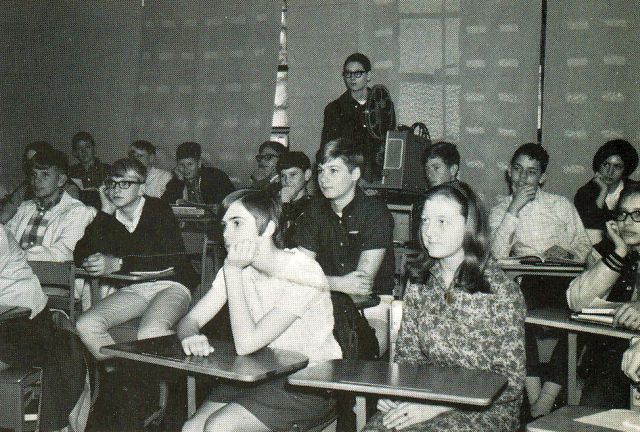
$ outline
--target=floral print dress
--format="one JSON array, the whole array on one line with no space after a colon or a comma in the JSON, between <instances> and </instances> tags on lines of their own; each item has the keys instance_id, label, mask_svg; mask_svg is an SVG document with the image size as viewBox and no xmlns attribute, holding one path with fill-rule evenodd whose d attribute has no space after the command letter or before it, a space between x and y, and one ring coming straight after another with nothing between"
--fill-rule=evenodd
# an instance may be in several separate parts
<instances>
[{"instance_id":1,"label":"floral print dress","mask_svg":"<svg viewBox=\"0 0 640 432\"><path fill-rule=\"evenodd\" d=\"M485 267L484 276L490 287L491 293L479 292L472 294L455 285L448 289L442 278L440 264L435 260L430 269L430 276L425 284L409 283L404 298L403 317L396 349L396 361L458 367L495 372L508 378L508 385L491 406L485 408L457 406L452 410L403 430L413 432L452 431L463 432L467 431L500 432L517 430L525 376L524 323L526 310L522 294L517 284L506 276L491 257ZM382 415L378 412L363 430L368 432L388 430L382 425Z\"/></svg>"}]
</instances>

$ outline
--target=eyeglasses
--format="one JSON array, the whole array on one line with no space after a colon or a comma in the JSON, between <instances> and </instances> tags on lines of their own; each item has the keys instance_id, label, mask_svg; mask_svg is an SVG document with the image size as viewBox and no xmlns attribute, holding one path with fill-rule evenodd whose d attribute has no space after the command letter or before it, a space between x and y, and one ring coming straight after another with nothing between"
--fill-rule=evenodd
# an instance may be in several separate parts
<instances>
[{"instance_id":1,"label":"eyeglasses","mask_svg":"<svg viewBox=\"0 0 640 432\"><path fill-rule=\"evenodd\" d=\"M137 181L125 180L117 181L109 179L104 181L104 183L105 187L109 189L113 189L117 186L119 189L124 190L129 189L132 184L142 184L145 182Z\"/></svg>"},{"instance_id":2,"label":"eyeglasses","mask_svg":"<svg viewBox=\"0 0 640 432\"><path fill-rule=\"evenodd\" d=\"M360 78L364 74L368 72L363 70L353 71L349 71L345 70L342 74L344 78Z\"/></svg>"},{"instance_id":3,"label":"eyeglasses","mask_svg":"<svg viewBox=\"0 0 640 432\"><path fill-rule=\"evenodd\" d=\"M631 216L631 219L635 222L640 222L640 210L636 210L632 212L619 211L614 214L614 220L620 222L622 222L626 220L628 216Z\"/></svg>"},{"instance_id":4,"label":"eyeglasses","mask_svg":"<svg viewBox=\"0 0 640 432\"><path fill-rule=\"evenodd\" d=\"M260 154L255 156L256 161L259 162L264 161L262 160L268 161L274 158L278 158L278 155L274 154L268 154L260 155Z\"/></svg>"}]
</instances>

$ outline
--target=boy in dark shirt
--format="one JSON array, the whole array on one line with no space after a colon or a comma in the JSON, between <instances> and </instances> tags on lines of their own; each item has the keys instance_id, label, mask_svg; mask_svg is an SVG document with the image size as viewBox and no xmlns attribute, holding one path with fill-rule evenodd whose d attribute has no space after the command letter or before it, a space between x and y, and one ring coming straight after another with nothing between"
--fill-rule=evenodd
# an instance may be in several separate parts
<instances>
[{"instance_id":1,"label":"boy in dark shirt","mask_svg":"<svg viewBox=\"0 0 640 432\"><path fill-rule=\"evenodd\" d=\"M393 219L385 204L376 197L366 196L358 186L364 157L354 147L348 139L340 138L325 144L317 154L318 172L318 184L323 196L312 200L298 219L295 237L298 248L318 261L327 277L332 294L335 321L334 334L341 345L345 358L373 359L385 351L388 331L388 303L384 302L377 307L365 309L366 321L357 312L353 313L354 306L351 295L391 294L394 286ZM352 421L347 412L341 411L338 416L340 424ZM351 339L358 341L357 347L350 346ZM352 402L344 401L339 403L343 408Z\"/></svg>"},{"instance_id":2,"label":"boy in dark shirt","mask_svg":"<svg viewBox=\"0 0 640 432\"><path fill-rule=\"evenodd\" d=\"M283 154L280 158L277 165L277 170L280 176L282 187L280 191L280 197L282 204L282 216L281 225L283 229L284 242L286 247L295 247L295 232L297 225L297 220L300 216L311 199L307 191L307 185L312 175L311 167L309 158L303 153L298 151L292 151Z\"/></svg>"},{"instance_id":3,"label":"boy in dark shirt","mask_svg":"<svg viewBox=\"0 0 640 432\"><path fill-rule=\"evenodd\" d=\"M235 190L234 186L226 173L214 167L203 167L201 157L201 146L194 142L184 142L177 147L176 152L177 165L174 171L174 177L166 184L166 190L160 199L170 204L186 202L196 204L220 204L227 195Z\"/></svg>"},{"instance_id":4,"label":"boy in dark shirt","mask_svg":"<svg viewBox=\"0 0 640 432\"><path fill-rule=\"evenodd\" d=\"M385 204L376 197L366 196L358 186L363 158L345 138L327 143L317 157L318 165L318 183L323 196L312 200L298 220L295 239L299 249L313 257L319 262L328 278L331 289L334 293L353 295L391 294L394 286L394 256L392 239L393 229L393 219ZM364 312L377 331L378 341L385 349L387 322L384 312L376 313L376 308L369 308ZM347 296L334 294L334 299L349 300Z\"/></svg>"}]
</instances>

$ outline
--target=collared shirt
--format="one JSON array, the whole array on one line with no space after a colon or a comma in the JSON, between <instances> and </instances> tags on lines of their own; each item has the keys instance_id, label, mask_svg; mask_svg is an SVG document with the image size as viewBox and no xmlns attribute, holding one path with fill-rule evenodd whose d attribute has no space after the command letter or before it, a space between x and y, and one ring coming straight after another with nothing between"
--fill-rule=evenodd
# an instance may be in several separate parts
<instances>
[{"instance_id":1,"label":"collared shirt","mask_svg":"<svg viewBox=\"0 0 640 432\"><path fill-rule=\"evenodd\" d=\"M80 180L81 184L81 189L95 189L99 188L110 174L110 165L100 162L97 158L94 163L87 169L84 168L82 164L77 164L70 167L69 172L69 178Z\"/></svg>"},{"instance_id":2,"label":"collared shirt","mask_svg":"<svg viewBox=\"0 0 640 432\"><path fill-rule=\"evenodd\" d=\"M118 209L115 212L115 217L130 233L134 232L140 220L144 206L145 202L145 198L141 197L138 204L133 213L133 219L129 219L123 212Z\"/></svg>"},{"instance_id":3,"label":"collared shirt","mask_svg":"<svg viewBox=\"0 0 640 432\"><path fill-rule=\"evenodd\" d=\"M614 191L607 193L606 197L605 198L605 202L608 209L614 209L616 206L618 202L619 198L624 186L624 184L621 180L618 184L618 185Z\"/></svg>"},{"instance_id":4,"label":"collared shirt","mask_svg":"<svg viewBox=\"0 0 640 432\"><path fill-rule=\"evenodd\" d=\"M172 176L171 172L154 167L149 167L147 174L147 178L145 183L146 189L146 195L153 197L160 198L165 191L167 183L171 180Z\"/></svg>"},{"instance_id":5,"label":"collared shirt","mask_svg":"<svg viewBox=\"0 0 640 432\"><path fill-rule=\"evenodd\" d=\"M50 209L47 216L48 223L44 232L41 246L34 246L25 250L28 260L36 260L60 262L72 260L73 252L77 242L83 236L86 226L92 221L96 214L96 210L83 204L78 200L71 197L68 193L64 192L59 203ZM21 239L28 228L29 222L38 211L34 200L28 200L21 203L15 214L6 224L7 231L11 232L15 239Z\"/></svg>"},{"instance_id":6,"label":"collared shirt","mask_svg":"<svg viewBox=\"0 0 640 432\"><path fill-rule=\"evenodd\" d=\"M199 176L195 179L191 180L184 180L184 184L185 184L183 192L183 199L191 203L198 204L202 204L204 203L201 191L201 176Z\"/></svg>"},{"instance_id":7,"label":"collared shirt","mask_svg":"<svg viewBox=\"0 0 640 432\"><path fill-rule=\"evenodd\" d=\"M394 286L393 219L385 204L375 197L367 197L360 189L356 189L355 197L343 210L342 215L338 216L332 209L329 200L323 197L317 198L310 202L305 212L299 217L295 237L295 244L314 252L326 275L331 276L342 276L356 270L362 252L367 250L384 249L385 253L382 263L375 277L373 291L377 294L391 294Z\"/></svg>"},{"instance_id":8,"label":"collared shirt","mask_svg":"<svg viewBox=\"0 0 640 432\"><path fill-rule=\"evenodd\" d=\"M32 216L21 238L20 245L23 249L28 249L35 246L42 246L45 233L49 222L50 210L60 203L64 192L60 190L55 200L44 205L40 201L36 199L33 200L36 206L36 211Z\"/></svg>"},{"instance_id":9,"label":"collared shirt","mask_svg":"<svg viewBox=\"0 0 640 432\"><path fill-rule=\"evenodd\" d=\"M534 199L525 205L520 211L517 217L506 211L514 197L512 196L505 198L491 210L489 221L492 239L491 250L494 256L499 259L509 257L510 255L519 256L535 254L543 254L546 250L555 245L559 246L575 255L575 260L584 261L591 250L591 243L576 209L570 201L562 196L538 190Z\"/></svg>"},{"instance_id":10,"label":"collared shirt","mask_svg":"<svg viewBox=\"0 0 640 432\"><path fill-rule=\"evenodd\" d=\"M295 247L295 234L298 227L298 220L305 210L311 200L311 196L306 195L301 198L294 201L282 204L281 227L283 234L283 239L286 247L291 248Z\"/></svg>"},{"instance_id":11,"label":"collared shirt","mask_svg":"<svg viewBox=\"0 0 640 432\"><path fill-rule=\"evenodd\" d=\"M44 309L47 303L48 299L42 290L39 281L32 271L28 264L23 250L19 246L9 231L0 225L0 265L0 304L4 305L19 306L26 307L31 309L31 319Z\"/></svg>"}]
</instances>

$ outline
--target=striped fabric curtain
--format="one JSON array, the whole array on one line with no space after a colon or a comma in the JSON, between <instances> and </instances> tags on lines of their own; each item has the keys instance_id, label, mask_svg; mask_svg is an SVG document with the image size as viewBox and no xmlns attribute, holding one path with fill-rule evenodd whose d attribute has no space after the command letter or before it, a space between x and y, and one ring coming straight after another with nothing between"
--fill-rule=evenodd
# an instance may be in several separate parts
<instances>
[{"instance_id":1,"label":"striped fabric curtain","mask_svg":"<svg viewBox=\"0 0 640 432\"><path fill-rule=\"evenodd\" d=\"M638 148L640 141L640 57L640 33L637 26L640 21L640 8L637 2L620 0L610 1L550 0L548 4L546 45L545 50L545 78L543 116L543 143L550 153L549 182L548 187L572 199L576 190L592 177L592 158L598 148L608 140L618 138L627 139Z\"/></svg>"},{"instance_id":2,"label":"striped fabric curtain","mask_svg":"<svg viewBox=\"0 0 640 432\"><path fill-rule=\"evenodd\" d=\"M249 175L255 164L254 156L260 143L270 136L278 61L281 3L270 0L225 1L221 0L146 0L142 20L142 45L137 93L137 103L133 121L132 138L147 138L162 148L160 158L167 165L173 164L174 149L183 141L193 140L203 145L203 158L205 162L224 169L239 186L249 184Z\"/></svg>"}]
</instances>

